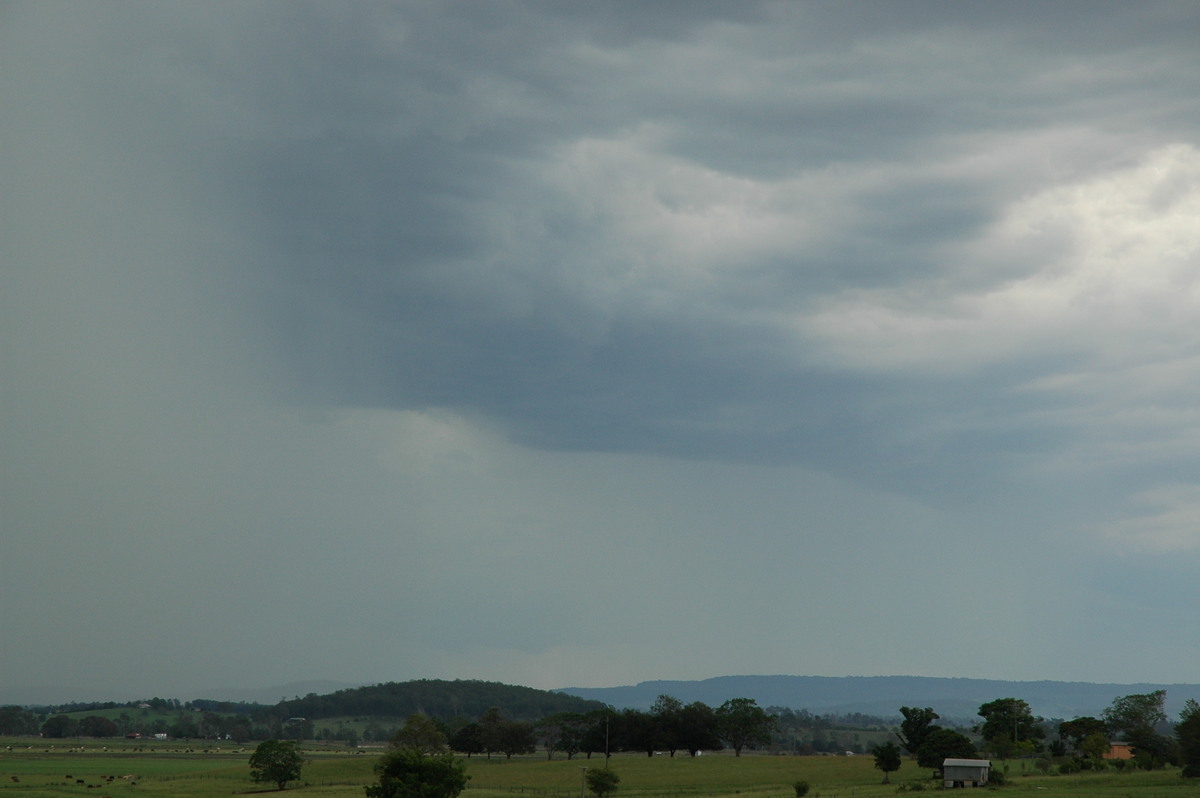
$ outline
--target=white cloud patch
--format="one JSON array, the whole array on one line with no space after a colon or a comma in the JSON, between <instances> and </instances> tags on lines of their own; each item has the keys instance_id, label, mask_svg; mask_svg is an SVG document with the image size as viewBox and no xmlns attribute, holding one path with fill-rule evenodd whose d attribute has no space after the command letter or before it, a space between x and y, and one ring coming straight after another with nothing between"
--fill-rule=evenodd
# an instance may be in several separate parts
<instances>
[{"instance_id":1,"label":"white cloud patch","mask_svg":"<svg viewBox=\"0 0 1200 798\"><path fill-rule=\"evenodd\" d=\"M1086 366L1133 367L1176 355L1182 344L1200 335L1189 322L1200 309L1200 272L1195 269L1200 238L1200 152L1185 144L1150 152L1139 164L1086 182L1044 190L1008 208L982 241L962 251L961 269L975 269L995 264L1003 279L981 290L947 293L937 282L846 293L831 297L821 311L795 320L801 335L828 348L830 360L856 368L885 371L968 372L1031 356L1066 355ZM1003 280L1011 268L1004 258L1021 258L1025 276Z\"/></svg>"},{"instance_id":2,"label":"white cloud patch","mask_svg":"<svg viewBox=\"0 0 1200 798\"><path fill-rule=\"evenodd\" d=\"M756 262L804 247L810 240L827 235L833 209L828 199L819 202L820 186L793 181L768 182L729 174L664 151L663 131L648 126L616 139L581 139L563 148L547 170L546 181L581 219L603 231L611 249L601 254L615 270L609 290L705 294L721 289L716 285Z\"/></svg>"}]
</instances>

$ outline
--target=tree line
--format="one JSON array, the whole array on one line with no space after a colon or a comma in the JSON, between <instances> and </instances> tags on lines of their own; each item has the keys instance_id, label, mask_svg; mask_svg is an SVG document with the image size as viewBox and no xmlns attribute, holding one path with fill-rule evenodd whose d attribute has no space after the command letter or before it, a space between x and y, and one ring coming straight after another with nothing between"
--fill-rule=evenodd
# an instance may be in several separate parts
<instances>
[{"instance_id":1,"label":"tree line","mask_svg":"<svg viewBox=\"0 0 1200 798\"><path fill-rule=\"evenodd\" d=\"M697 755L730 747L739 755L743 749L768 746L795 753L849 751L859 746L851 730L836 728L838 719L779 707L760 708L752 698L736 698L714 708L698 701L686 704L669 695L660 695L648 711L614 708L562 694L485 682L421 680L338 692L317 703L312 696L269 707L241 703L160 699L122 704L64 705L59 710L108 712L73 718L65 712L49 715L17 706L0 707L0 736L109 737L132 734L163 734L180 739L343 739L353 746L362 739L387 740L397 732L377 721L380 709L430 717L455 751L467 755L524 755L542 747L548 757L627 752ZM1169 722L1164 710L1166 691L1120 696L1098 717L1079 717L1068 721L1035 717L1026 701L1009 697L983 703L976 726L952 728L934 723L941 718L931 707L900 707L901 723L894 730L898 749L935 770L946 757L1036 758L1039 767L1098 770L1128 766L1146 768L1181 765L1188 774L1200 775L1200 704L1189 698L1176 725ZM364 732L347 725L315 731L314 717L354 715L356 710L373 719ZM1107 756L1114 742L1129 744L1131 764ZM856 715L859 727L885 728L886 719ZM483 707L482 701L490 698L502 699ZM311 716L291 714L313 709ZM453 711L468 706L477 712Z\"/></svg>"},{"instance_id":2,"label":"tree line","mask_svg":"<svg viewBox=\"0 0 1200 798\"><path fill-rule=\"evenodd\" d=\"M673 696L661 695L648 712L635 709L616 710L610 707L583 712L557 712L533 722L506 719L498 707L491 707L474 722L435 722L446 736L450 749L468 756L502 754L506 756L533 753L540 745L549 759L559 752L569 758L627 752L673 756L682 751L694 757L705 751L723 750L727 745L739 757L744 749L769 744L776 717L759 707L752 698L734 698L714 709L699 701L685 705Z\"/></svg>"},{"instance_id":3,"label":"tree line","mask_svg":"<svg viewBox=\"0 0 1200 798\"><path fill-rule=\"evenodd\" d=\"M680 719L692 708L712 719L712 734L725 737L739 754L747 739L768 740L777 716L760 709L751 698L731 699L714 710L699 702L687 705L670 696L660 695L648 713L628 709L618 714L607 708L601 714L556 713L536 723L506 719L496 706L448 736L445 723L423 714L413 714L391 738L389 748L374 766L377 783L364 787L366 798L457 798L469 782L464 762L451 753L531 753L538 733L543 734L548 756L561 749L569 758L579 752L563 742L567 727L578 727L581 735L597 734L603 723L605 754L612 752L614 719L623 751L646 748L644 738L630 749L628 721L647 730L670 752L673 739L680 750L688 747L676 739ZM974 759L979 755L974 743L962 732L933 723L940 718L931 708L901 707L902 723L895 733L903 748L891 740L874 748L875 766L883 771L886 784L890 773L899 770L905 749L919 764L940 770L946 758ZM1100 719L1082 718L1059 723L1059 740L1087 740L1101 728L1143 740L1142 745L1162 745L1151 738L1167 719L1162 711L1164 692L1118 697ZM1027 749L1035 754L1046 735L1046 720L1034 716L1025 700L1005 698L981 704L978 715L984 720L972 729L988 748ZM303 761L293 742L272 739L260 744L250 759L251 776L257 781L274 783L279 790L300 777ZM1175 744L1184 764L1183 777L1200 777L1200 704L1189 699L1175 729ZM621 779L608 768L607 757L603 768L585 768L587 786L597 798L606 798L616 791ZM808 784L799 780L794 786L797 798L807 794ZM1005 778L1002 770L993 770L990 783L1002 784Z\"/></svg>"},{"instance_id":4,"label":"tree line","mask_svg":"<svg viewBox=\"0 0 1200 798\"><path fill-rule=\"evenodd\" d=\"M901 707L902 723L895 733L899 744L888 742L873 749L877 767L887 773L897 770L902 749L922 766L940 770L945 758L976 758L985 753L1001 759L1035 757L1037 767L1047 773L1057 758L1059 771L1067 774L1080 770L1102 770L1130 766L1148 770L1171 766L1182 766L1184 778L1200 778L1200 704L1188 698L1177 724L1170 724L1164 710L1166 690L1117 697L1099 718L1088 716L1055 723L1034 715L1027 701L1009 697L983 703L977 714L984 720L970 729L978 737L979 744L960 731L937 725L938 715L932 708ZM1113 756L1114 744L1127 746L1131 757L1127 760Z\"/></svg>"},{"instance_id":5,"label":"tree line","mask_svg":"<svg viewBox=\"0 0 1200 798\"><path fill-rule=\"evenodd\" d=\"M777 716L762 710L752 698L734 698L714 709L699 701L685 705L674 697L662 695L648 713L634 709L617 710L599 703L579 700L569 705L586 707L585 711L557 710L528 720L529 702L517 702L515 711L509 706L490 705L473 719L462 714L440 719L420 709L409 715L429 717L457 752L467 755L514 755L531 753L541 746L550 758L559 752L569 757L630 751L673 755L682 750L692 756L729 747L739 756L744 748L769 744ZM47 718L16 706L0 708L0 735L40 735L47 738L100 737L164 734L177 739L230 739L237 742L271 739L344 739L351 745L359 743L359 732L352 727L326 728L318 735L312 717L282 717L279 707L232 715L202 710L198 704L171 713L170 704L154 710L142 705L131 713L124 711L115 719L97 714L79 718L60 713ZM362 735L378 740L389 739L396 731L373 721ZM279 705L286 709L298 708L289 702Z\"/></svg>"}]
</instances>

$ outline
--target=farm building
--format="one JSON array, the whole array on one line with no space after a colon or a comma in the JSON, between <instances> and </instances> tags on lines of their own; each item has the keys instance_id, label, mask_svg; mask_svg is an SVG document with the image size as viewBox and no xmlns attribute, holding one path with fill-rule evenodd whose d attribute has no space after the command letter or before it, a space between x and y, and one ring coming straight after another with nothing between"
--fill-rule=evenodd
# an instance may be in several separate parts
<instances>
[{"instance_id":1,"label":"farm building","mask_svg":"<svg viewBox=\"0 0 1200 798\"><path fill-rule=\"evenodd\" d=\"M1117 760L1115 759L1128 760L1133 758L1132 744L1125 742L1112 742L1109 751L1103 754L1103 759Z\"/></svg>"},{"instance_id":2,"label":"farm building","mask_svg":"<svg viewBox=\"0 0 1200 798\"><path fill-rule=\"evenodd\" d=\"M978 787L987 785L990 766L990 760L946 758L943 763L944 788L963 787L969 786Z\"/></svg>"}]
</instances>

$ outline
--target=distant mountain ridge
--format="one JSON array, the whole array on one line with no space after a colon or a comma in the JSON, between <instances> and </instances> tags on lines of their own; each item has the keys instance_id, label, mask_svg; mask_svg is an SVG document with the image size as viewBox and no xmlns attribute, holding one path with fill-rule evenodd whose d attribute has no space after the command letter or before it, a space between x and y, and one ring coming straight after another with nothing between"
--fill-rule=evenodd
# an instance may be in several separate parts
<instances>
[{"instance_id":1,"label":"distant mountain ridge","mask_svg":"<svg viewBox=\"0 0 1200 798\"><path fill-rule=\"evenodd\" d=\"M977 722L979 705L998 698L1013 697L1027 701L1036 716L1068 719L1085 716L1097 716L1119 696L1148 693L1161 689L1167 690L1166 712L1175 718L1188 697L1200 701L1200 684L1101 684L1081 682L1040 681L1027 682L981 679L905 676L845 677L770 675L741 675L690 681L646 681L635 685L605 688L562 687L557 691L621 707L647 710L660 694L672 695L685 703L700 701L714 707L733 697L750 697L761 705L806 709L815 714L845 714L856 713L899 718L899 706L930 706L945 719Z\"/></svg>"},{"instance_id":2,"label":"distant mountain ridge","mask_svg":"<svg viewBox=\"0 0 1200 798\"><path fill-rule=\"evenodd\" d=\"M1132 684L1043 681L1028 682L980 679L903 676L841 677L776 675L736 675L697 680L655 680L632 685L601 688L569 687L551 691L470 680L451 682L427 680L366 686L330 681L297 682L254 690L231 688L189 691L182 698L249 702L297 710L291 714L319 716L336 710L364 714L386 707L385 714L402 716L411 711L451 714L478 714L480 705L504 704L521 716L582 707L557 704L568 696L624 708L648 709L659 695L668 694L687 703L699 701L715 708L730 698L750 697L763 707L776 706L822 714L846 715L854 713L899 719L899 706L932 707L946 722L977 723L979 705L1000 697L1014 697L1027 701L1037 716L1066 719L1099 715L1119 696L1167 690L1166 713L1174 719L1188 698L1200 699L1200 684ZM77 701L150 699L148 694L130 692L121 698L94 690L45 688L38 690L2 690L0 705L51 705Z\"/></svg>"}]
</instances>

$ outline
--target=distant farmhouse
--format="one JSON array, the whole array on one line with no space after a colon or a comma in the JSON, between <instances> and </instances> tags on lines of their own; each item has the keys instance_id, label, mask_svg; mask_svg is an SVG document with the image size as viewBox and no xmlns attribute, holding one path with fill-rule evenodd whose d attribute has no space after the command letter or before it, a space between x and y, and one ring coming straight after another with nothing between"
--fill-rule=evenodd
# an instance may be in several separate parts
<instances>
[{"instance_id":1,"label":"distant farmhouse","mask_svg":"<svg viewBox=\"0 0 1200 798\"><path fill-rule=\"evenodd\" d=\"M990 760L948 758L943 761L943 772L944 788L965 787L979 787L987 785L990 768Z\"/></svg>"},{"instance_id":2,"label":"distant farmhouse","mask_svg":"<svg viewBox=\"0 0 1200 798\"><path fill-rule=\"evenodd\" d=\"M1132 744L1127 742L1112 742L1109 751L1102 755L1104 759L1113 760L1129 760L1133 758Z\"/></svg>"}]
</instances>

